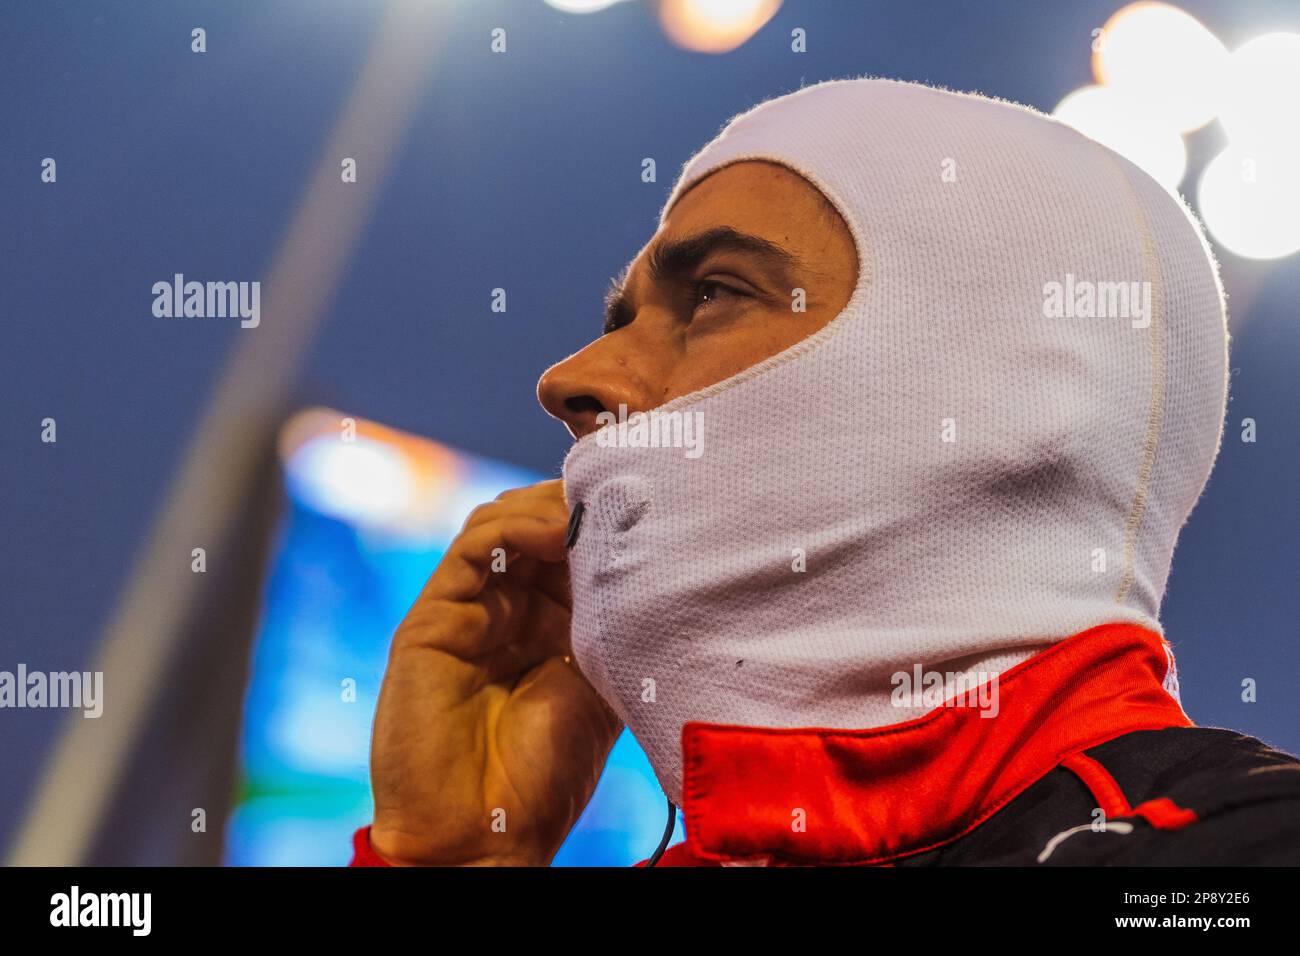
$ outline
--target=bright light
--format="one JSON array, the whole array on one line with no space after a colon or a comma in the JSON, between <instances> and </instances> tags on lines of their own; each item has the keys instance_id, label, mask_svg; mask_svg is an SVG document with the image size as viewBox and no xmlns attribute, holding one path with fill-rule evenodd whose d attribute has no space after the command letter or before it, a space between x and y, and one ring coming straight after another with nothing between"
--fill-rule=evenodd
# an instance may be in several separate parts
<instances>
[{"instance_id":1,"label":"bright light","mask_svg":"<svg viewBox=\"0 0 1300 956\"><path fill-rule=\"evenodd\" d=\"M1127 158L1169 189L1176 189L1186 170L1187 155L1183 139L1175 127L1160 123L1148 115L1140 104L1109 87L1089 86L1072 92L1059 103L1052 115Z\"/></svg>"},{"instance_id":2,"label":"bright light","mask_svg":"<svg viewBox=\"0 0 1300 956\"><path fill-rule=\"evenodd\" d=\"M1289 33L1273 33L1254 38L1234 52L1229 63L1227 89L1220 120L1234 145L1263 144L1300 153L1300 35Z\"/></svg>"},{"instance_id":3,"label":"bright light","mask_svg":"<svg viewBox=\"0 0 1300 956\"><path fill-rule=\"evenodd\" d=\"M361 524L384 524L402 514L411 504L414 494L414 482L404 456L397 449L358 434L353 442L345 442L336 436L319 436L309 440L295 451L288 465L288 474L296 495L320 512Z\"/></svg>"},{"instance_id":4,"label":"bright light","mask_svg":"<svg viewBox=\"0 0 1300 956\"><path fill-rule=\"evenodd\" d=\"M671 40L682 47L699 52L724 53L737 48L757 32L775 13L781 4L781 0L663 0L660 7L660 17L663 28Z\"/></svg>"},{"instance_id":5,"label":"bright light","mask_svg":"<svg viewBox=\"0 0 1300 956\"><path fill-rule=\"evenodd\" d=\"M1198 187L1198 205L1205 224L1217 242L1239 256L1256 259L1280 258L1300 250L1300 184L1296 180L1297 163L1283 152L1253 152L1234 145L1220 153L1205 169Z\"/></svg>"},{"instance_id":6,"label":"bright light","mask_svg":"<svg viewBox=\"0 0 1300 956\"><path fill-rule=\"evenodd\" d=\"M1146 112L1182 132L1193 131L1213 119L1218 111L1228 53L1221 41L1189 13L1164 3L1137 2L1120 9L1104 26L1098 49L1093 53L1093 71L1097 81L1118 91Z\"/></svg>"},{"instance_id":7,"label":"bright light","mask_svg":"<svg viewBox=\"0 0 1300 956\"><path fill-rule=\"evenodd\" d=\"M609 7L624 0L544 0L547 4L558 10L568 13L592 13Z\"/></svg>"}]
</instances>

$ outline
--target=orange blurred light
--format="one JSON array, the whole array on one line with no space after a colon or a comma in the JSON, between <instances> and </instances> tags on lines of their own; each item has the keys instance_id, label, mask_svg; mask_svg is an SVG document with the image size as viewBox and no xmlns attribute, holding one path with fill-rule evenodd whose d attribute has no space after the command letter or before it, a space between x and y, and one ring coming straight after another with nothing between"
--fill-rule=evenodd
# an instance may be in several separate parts
<instances>
[{"instance_id":1,"label":"orange blurred light","mask_svg":"<svg viewBox=\"0 0 1300 956\"><path fill-rule=\"evenodd\" d=\"M1097 82L1115 89L1153 117L1186 133L1201 127L1215 117L1228 55L1223 43L1192 15L1170 4L1141 0L1124 7L1111 16L1094 46L1092 69Z\"/></svg>"},{"instance_id":2,"label":"orange blurred light","mask_svg":"<svg viewBox=\"0 0 1300 956\"><path fill-rule=\"evenodd\" d=\"M698 52L723 53L736 49L751 37L768 22L781 6L781 0L662 0L659 11L662 26L669 38L680 47Z\"/></svg>"}]
</instances>

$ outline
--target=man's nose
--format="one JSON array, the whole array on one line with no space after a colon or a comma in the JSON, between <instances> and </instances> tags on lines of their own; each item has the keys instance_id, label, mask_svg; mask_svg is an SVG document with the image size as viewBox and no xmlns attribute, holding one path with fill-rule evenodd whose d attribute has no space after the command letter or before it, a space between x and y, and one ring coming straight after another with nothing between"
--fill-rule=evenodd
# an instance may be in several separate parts
<instances>
[{"instance_id":1,"label":"man's nose","mask_svg":"<svg viewBox=\"0 0 1300 956\"><path fill-rule=\"evenodd\" d=\"M647 407L645 391L625 360L608 347L609 339L602 339L548 369L538 383L538 399L549 414L565 423L575 438L581 438L604 424L596 419L603 412L618 414L620 405L626 406L628 414Z\"/></svg>"}]
</instances>

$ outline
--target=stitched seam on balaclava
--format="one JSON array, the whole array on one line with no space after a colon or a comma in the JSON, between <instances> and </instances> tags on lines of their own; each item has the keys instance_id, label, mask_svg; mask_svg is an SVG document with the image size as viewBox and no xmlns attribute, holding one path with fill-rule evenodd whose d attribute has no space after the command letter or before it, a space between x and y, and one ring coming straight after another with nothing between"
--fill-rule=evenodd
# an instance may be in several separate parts
<instances>
[{"instance_id":1,"label":"stitched seam on balaclava","mask_svg":"<svg viewBox=\"0 0 1300 956\"><path fill-rule=\"evenodd\" d=\"M1159 258L1148 217L1142 205L1142 200L1129 177L1111 152L1098 145L1097 149L1120 177L1141 245L1144 279L1151 284L1150 327L1146 331L1151 362L1151 376L1148 413L1141 461L1139 466L1135 490L1123 531L1123 570L1115 597L1116 603L1124 604L1136 576L1135 555L1137 537L1149 493L1163 420L1165 379L1163 290Z\"/></svg>"}]
</instances>

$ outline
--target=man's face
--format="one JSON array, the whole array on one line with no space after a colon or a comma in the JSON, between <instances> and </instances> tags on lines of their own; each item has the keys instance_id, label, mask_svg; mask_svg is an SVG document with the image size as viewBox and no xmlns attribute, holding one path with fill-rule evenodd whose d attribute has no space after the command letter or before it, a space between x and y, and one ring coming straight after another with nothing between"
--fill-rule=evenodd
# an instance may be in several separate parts
<instances>
[{"instance_id":1,"label":"man's face","mask_svg":"<svg viewBox=\"0 0 1300 956\"><path fill-rule=\"evenodd\" d=\"M628 412L646 411L727 378L783 350L825 326L844 309L856 285L858 266L854 242L843 219L810 183L782 166L764 162L739 162L704 178L680 198L662 225L609 294L604 335L550 369L542 377L537 390L543 406L578 438L598 428L597 414L626 405Z\"/></svg>"}]
</instances>

